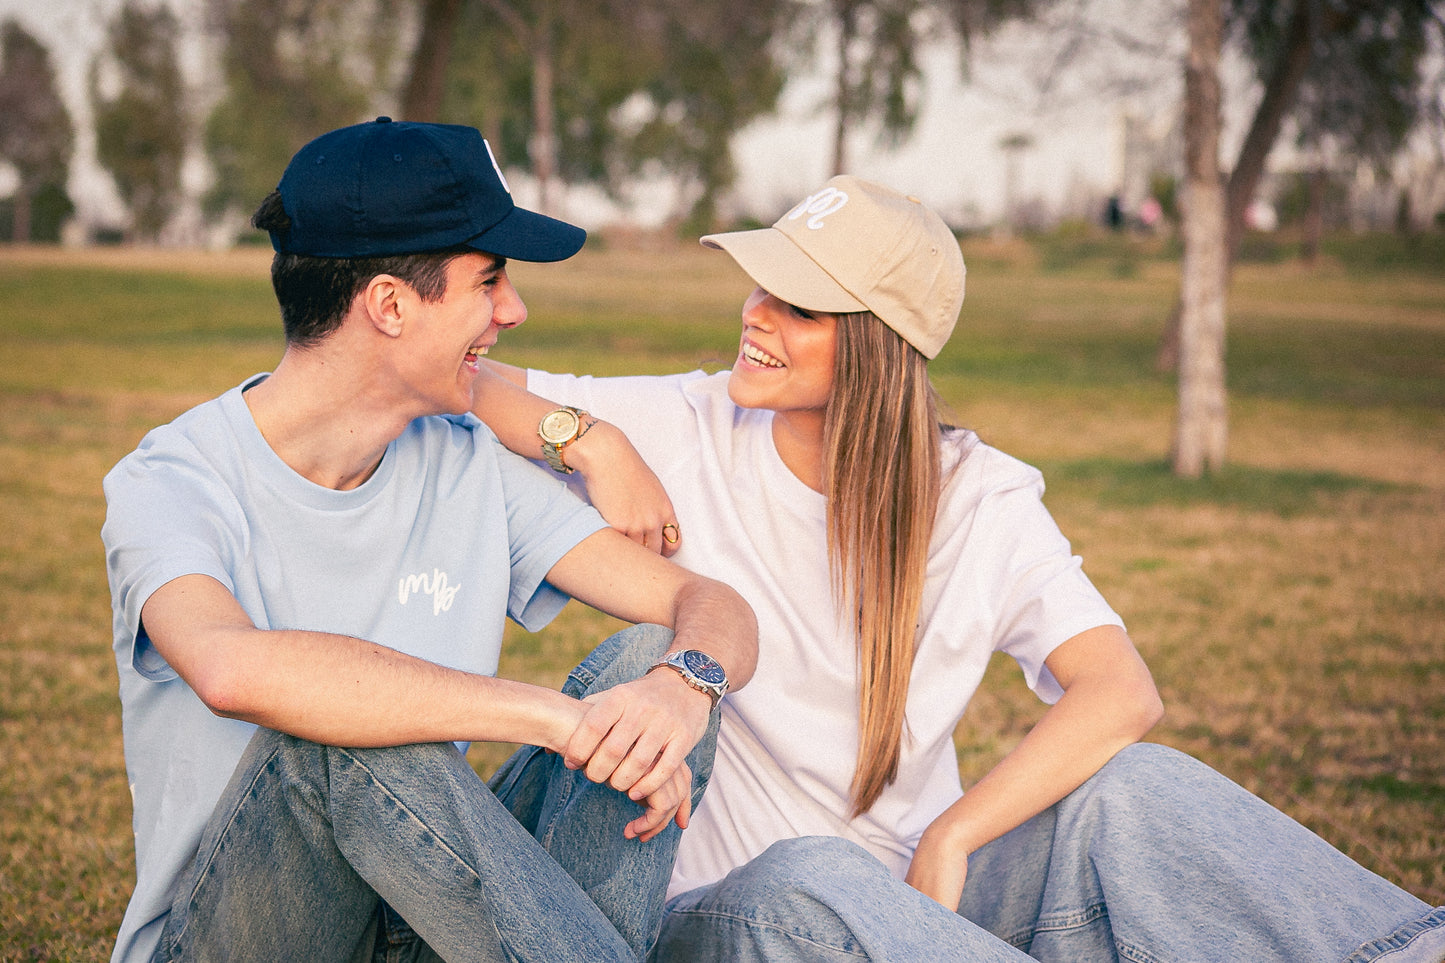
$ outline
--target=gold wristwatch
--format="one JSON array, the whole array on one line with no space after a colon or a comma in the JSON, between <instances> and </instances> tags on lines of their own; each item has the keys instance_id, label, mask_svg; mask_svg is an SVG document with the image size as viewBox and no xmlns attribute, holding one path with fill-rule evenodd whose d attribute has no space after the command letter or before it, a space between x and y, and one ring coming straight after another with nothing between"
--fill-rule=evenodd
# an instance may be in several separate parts
<instances>
[{"instance_id":1,"label":"gold wristwatch","mask_svg":"<svg viewBox=\"0 0 1445 963\"><path fill-rule=\"evenodd\" d=\"M563 406L550 412L541 419L538 428L538 434L541 439L543 455L547 463L553 470L563 474L570 474L575 470L566 465L562 457L564 449L578 440L597 422L584 411L575 407Z\"/></svg>"}]
</instances>

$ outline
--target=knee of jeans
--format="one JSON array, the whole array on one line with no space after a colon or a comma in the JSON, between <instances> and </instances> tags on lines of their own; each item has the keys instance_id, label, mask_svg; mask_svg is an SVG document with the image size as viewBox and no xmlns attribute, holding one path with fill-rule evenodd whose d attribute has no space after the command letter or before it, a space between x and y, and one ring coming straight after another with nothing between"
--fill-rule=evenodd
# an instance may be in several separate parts
<instances>
[{"instance_id":1,"label":"knee of jeans","mask_svg":"<svg viewBox=\"0 0 1445 963\"><path fill-rule=\"evenodd\" d=\"M1190 756L1165 745L1139 742L1124 747L1102 768L1095 778L1107 783L1115 783L1124 786L1147 786L1155 784L1169 785L1194 777L1202 764Z\"/></svg>"},{"instance_id":2,"label":"knee of jeans","mask_svg":"<svg viewBox=\"0 0 1445 963\"><path fill-rule=\"evenodd\" d=\"M837 892L862 888L856 885L865 878L889 873L879 860L860 846L846 839L828 836L810 836L779 840L749 863L730 874L727 880L735 898L741 897L754 905L771 907L774 913L791 910L806 914L814 913L819 905L831 905Z\"/></svg>"},{"instance_id":3,"label":"knee of jeans","mask_svg":"<svg viewBox=\"0 0 1445 963\"><path fill-rule=\"evenodd\" d=\"M641 677L665 654L673 639L673 631L665 626L651 624L637 624L622 630L604 640L570 673L563 688L564 692L579 698Z\"/></svg>"},{"instance_id":4,"label":"knee of jeans","mask_svg":"<svg viewBox=\"0 0 1445 963\"><path fill-rule=\"evenodd\" d=\"M1163 745L1150 743L1134 743L1121 750L1065 801L1074 809L1085 808L1117 814L1137 811L1143 813L1164 809L1175 810L1177 801L1197 791L1202 772L1208 768L1188 755Z\"/></svg>"}]
</instances>

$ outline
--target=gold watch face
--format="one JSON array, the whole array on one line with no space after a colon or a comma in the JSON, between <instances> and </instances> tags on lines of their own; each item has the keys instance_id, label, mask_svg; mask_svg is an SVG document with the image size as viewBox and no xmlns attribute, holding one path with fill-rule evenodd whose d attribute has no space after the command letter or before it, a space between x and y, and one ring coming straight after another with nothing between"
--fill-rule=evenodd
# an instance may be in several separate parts
<instances>
[{"instance_id":1,"label":"gold watch face","mask_svg":"<svg viewBox=\"0 0 1445 963\"><path fill-rule=\"evenodd\" d=\"M569 409L558 409L547 414L540 423L539 432L544 441L554 444L560 444L572 440L576 435L580 422L576 413Z\"/></svg>"}]
</instances>

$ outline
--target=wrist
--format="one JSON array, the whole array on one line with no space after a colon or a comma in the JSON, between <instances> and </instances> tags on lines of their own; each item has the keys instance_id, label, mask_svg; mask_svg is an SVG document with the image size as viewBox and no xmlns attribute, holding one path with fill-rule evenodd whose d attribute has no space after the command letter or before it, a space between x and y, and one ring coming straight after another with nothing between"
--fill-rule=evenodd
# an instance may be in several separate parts
<instances>
[{"instance_id":1,"label":"wrist","mask_svg":"<svg viewBox=\"0 0 1445 963\"><path fill-rule=\"evenodd\" d=\"M715 701L709 694L690 685L678 673L658 664L648 671L643 678L672 693L683 692L684 705L699 706L707 713L711 713Z\"/></svg>"},{"instance_id":2,"label":"wrist","mask_svg":"<svg viewBox=\"0 0 1445 963\"><path fill-rule=\"evenodd\" d=\"M951 814L946 810L926 828L922 836L938 852L965 858L987 841L979 835L976 829L963 814Z\"/></svg>"},{"instance_id":3,"label":"wrist","mask_svg":"<svg viewBox=\"0 0 1445 963\"><path fill-rule=\"evenodd\" d=\"M585 478L590 476L606 456L605 452L621 435L620 429L610 423L589 415L583 421L588 426L579 437L565 448L564 455L565 464Z\"/></svg>"},{"instance_id":4,"label":"wrist","mask_svg":"<svg viewBox=\"0 0 1445 963\"><path fill-rule=\"evenodd\" d=\"M669 670L669 674L675 674L683 684L709 698L709 709L715 708L728 690L729 684L726 672L720 664L705 652L694 649L684 649L671 652L653 666L651 670Z\"/></svg>"},{"instance_id":5,"label":"wrist","mask_svg":"<svg viewBox=\"0 0 1445 963\"><path fill-rule=\"evenodd\" d=\"M544 459L553 470L563 474L570 474L576 470L574 465L569 465L565 458L565 452L574 447L599 421L584 410L573 406L563 405L548 412L539 422L537 431L541 442L541 451Z\"/></svg>"},{"instance_id":6,"label":"wrist","mask_svg":"<svg viewBox=\"0 0 1445 963\"><path fill-rule=\"evenodd\" d=\"M536 744L553 752L563 753L586 713L586 705L569 696L556 692L557 699L551 700Z\"/></svg>"}]
</instances>

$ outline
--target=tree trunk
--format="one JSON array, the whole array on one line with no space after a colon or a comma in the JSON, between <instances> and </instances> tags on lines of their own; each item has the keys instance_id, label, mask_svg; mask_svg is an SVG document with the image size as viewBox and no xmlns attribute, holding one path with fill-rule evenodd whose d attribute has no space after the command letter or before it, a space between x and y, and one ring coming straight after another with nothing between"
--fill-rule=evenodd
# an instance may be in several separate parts
<instances>
[{"instance_id":1,"label":"tree trunk","mask_svg":"<svg viewBox=\"0 0 1445 963\"><path fill-rule=\"evenodd\" d=\"M544 0L527 6L535 12L536 22L529 24L521 9L506 0L486 0L486 5L509 30L532 58L531 94L533 115L533 129L528 141L528 151L533 175L538 181L538 210L543 214L556 215L553 195L556 175L559 168L555 113L555 44L556 0ZM500 133L494 115L490 115L486 125L489 130L488 139L500 140Z\"/></svg>"},{"instance_id":2,"label":"tree trunk","mask_svg":"<svg viewBox=\"0 0 1445 963\"><path fill-rule=\"evenodd\" d=\"M1177 476L1193 478L1223 467L1227 444L1227 403L1224 378L1225 288L1227 255L1225 201L1218 165L1218 143L1220 123L1220 86L1218 72L1222 30L1222 0L1188 0L1189 44L1185 83L1185 128L1186 180L1183 225L1184 248L1181 284L1179 400L1173 447L1173 470Z\"/></svg>"},{"instance_id":3,"label":"tree trunk","mask_svg":"<svg viewBox=\"0 0 1445 963\"><path fill-rule=\"evenodd\" d=\"M1323 210L1329 177L1328 171L1322 163L1310 173L1308 182L1307 205L1302 224L1301 258L1304 263L1312 265L1316 261L1323 232Z\"/></svg>"},{"instance_id":4,"label":"tree trunk","mask_svg":"<svg viewBox=\"0 0 1445 963\"><path fill-rule=\"evenodd\" d=\"M427 0L424 4L422 28L412 60L409 78L403 94L400 110L402 119L412 121L439 122L445 87L446 70L461 0Z\"/></svg>"},{"instance_id":5,"label":"tree trunk","mask_svg":"<svg viewBox=\"0 0 1445 963\"><path fill-rule=\"evenodd\" d=\"M856 35L857 19L857 5L851 0L842 0L833 4L839 33L837 50L838 58L837 72L835 78L835 95L836 105L832 165L832 175L847 173L847 133L852 120L854 83L850 53Z\"/></svg>"},{"instance_id":6,"label":"tree trunk","mask_svg":"<svg viewBox=\"0 0 1445 963\"><path fill-rule=\"evenodd\" d=\"M529 146L534 174L537 180L539 193L538 208L541 213L555 215L554 191L558 152L555 125L555 74L553 20L553 5L549 2L541 4L532 48L533 68L532 92L534 127Z\"/></svg>"},{"instance_id":7,"label":"tree trunk","mask_svg":"<svg viewBox=\"0 0 1445 963\"><path fill-rule=\"evenodd\" d=\"M1226 281L1243 234L1245 214L1263 175L1267 158L1288 113L1292 109L1313 54L1313 41L1317 23L1314 13L1314 0L1295 0L1288 29L1285 48L1269 79L1228 180L1225 222L1227 244L1224 268ZM1155 369L1162 372L1176 370L1180 355L1179 328L1182 306L1176 303L1160 338L1155 357Z\"/></svg>"},{"instance_id":8,"label":"tree trunk","mask_svg":"<svg viewBox=\"0 0 1445 963\"><path fill-rule=\"evenodd\" d=\"M1312 59L1316 26L1314 11L1315 0L1295 0L1286 36L1285 48L1268 81L1229 178L1227 196L1228 259L1233 262L1243 233L1245 216L1263 175L1267 158L1289 112L1293 108L1303 79Z\"/></svg>"},{"instance_id":9,"label":"tree trunk","mask_svg":"<svg viewBox=\"0 0 1445 963\"><path fill-rule=\"evenodd\" d=\"M13 195L12 241L17 244L24 244L29 242L31 238L32 202L32 188L23 182Z\"/></svg>"}]
</instances>

